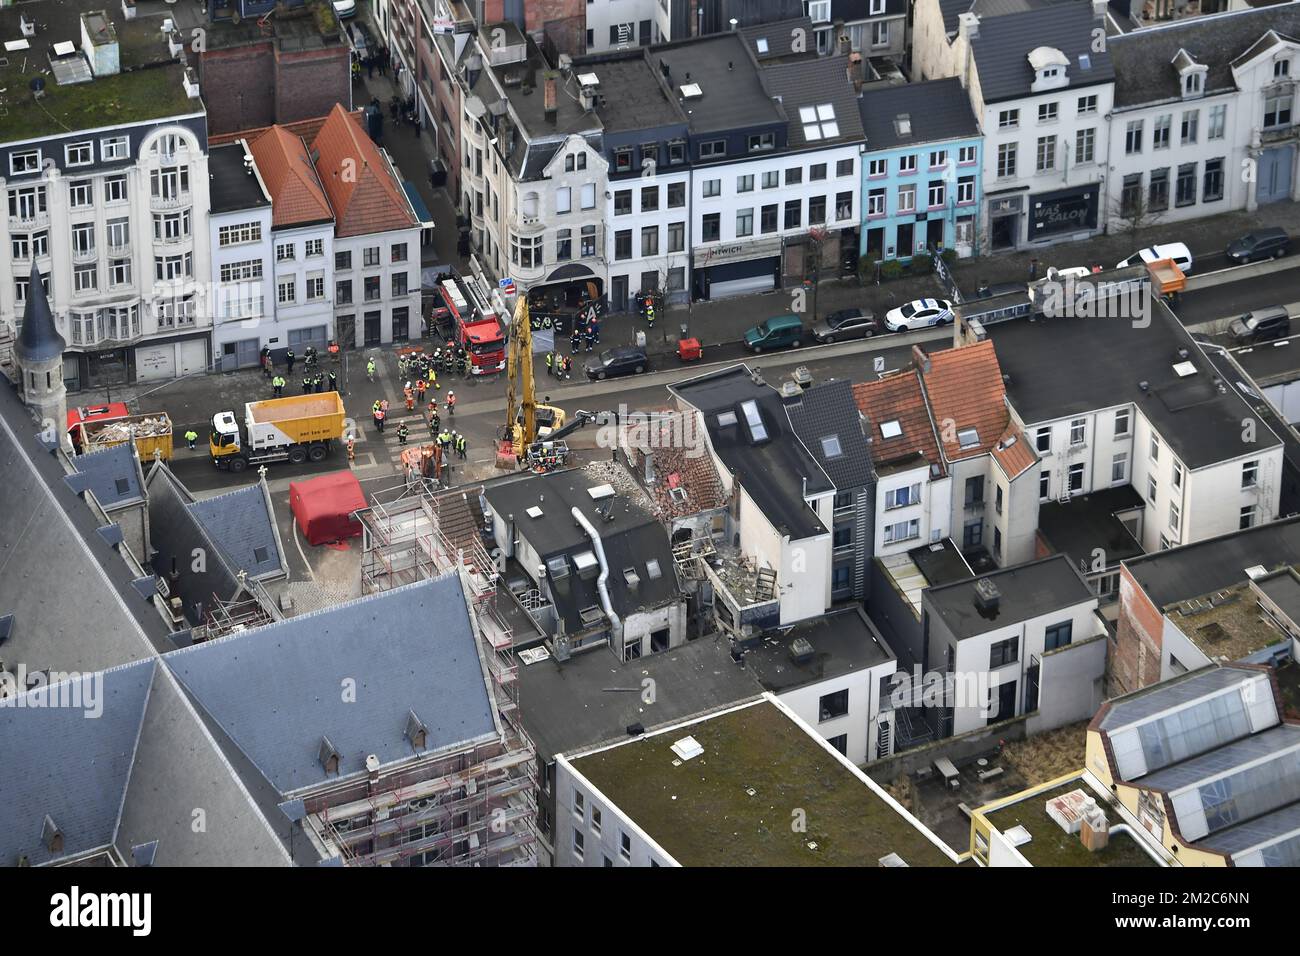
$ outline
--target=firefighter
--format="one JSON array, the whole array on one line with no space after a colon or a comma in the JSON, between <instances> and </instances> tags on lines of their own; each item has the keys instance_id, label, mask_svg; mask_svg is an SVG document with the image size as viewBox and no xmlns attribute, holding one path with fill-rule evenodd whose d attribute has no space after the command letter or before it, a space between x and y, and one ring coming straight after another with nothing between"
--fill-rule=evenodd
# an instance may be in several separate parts
<instances>
[{"instance_id":1,"label":"firefighter","mask_svg":"<svg viewBox=\"0 0 1300 956\"><path fill-rule=\"evenodd\" d=\"M376 364L372 355L368 360L366 368L368 377L371 382L374 381L376 370Z\"/></svg>"},{"instance_id":2,"label":"firefighter","mask_svg":"<svg viewBox=\"0 0 1300 956\"><path fill-rule=\"evenodd\" d=\"M347 438L346 445L347 453L349 462L355 461L355 439L353 435L349 434Z\"/></svg>"},{"instance_id":3,"label":"firefighter","mask_svg":"<svg viewBox=\"0 0 1300 956\"><path fill-rule=\"evenodd\" d=\"M446 405L449 416L454 416L454 412L456 404L456 397L454 391L449 391L446 401Z\"/></svg>"},{"instance_id":4,"label":"firefighter","mask_svg":"<svg viewBox=\"0 0 1300 956\"><path fill-rule=\"evenodd\" d=\"M310 391L310 378L304 375L301 381L302 383L302 393L307 395Z\"/></svg>"},{"instance_id":5,"label":"firefighter","mask_svg":"<svg viewBox=\"0 0 1300 956\"><path fill-rule=\"evenodd\" d=\"M458 374L464 374L466 367L466 351L462 348L458 348L456 358L456 370Z\"/></svg>"},{"instance_id":6,"label":"firefighter","mask_svg":"<svg viewBox=\"0 0 1300 956\"><path fill-rule=\"evenodd\" d=\"M384 430L384 423L386 415L381 406L380 408L376 409L373 416L376 428L381 434Z\"/></svg>"},{"instance_id":7,"label":"firefighter","mask_svg":"<svg viewBox=\"0 0 1300 956\"><path fill-rule=\"evenodd\" d=\"M328 374L328 381L329 391L336 392L338 391L337 375L332 369Z\"/></svg>"},{"instance_id":8,"label":"firefighter","mask_svg":"<svg viewBox=\"0 0 1300 956\"><path fill-rule=\"evenodd\" d=\"M549 376L554 376L555 372L554 365L554 352L548 351L546 355L546 362L547 372Z\"/></svg>"},{"instance_id":9,"label":"firefighter","mask_svg":"<svg viewBox=\"0 0 1300 956\"><path fill-rule=\"evenodd\" d=\"M580 334L577 323L575 320L575 326L570 338L571 352L575 353L579 351L580 341Z\"/></svg>"},{"instance_id":10,"label":"firefighter","mask_svg":"<svg viewBox=\"0 0 1300 956\"><path fill-rule=\"evenodd\" d=\"M436 440L436 438L441 428L441 423L439 415L435 408L430 415L428 421L430 433L430 437Z\"/></svg>"},{"instance_id":11,"label":"firefighter","mask_svg":"<svg viewBox=\"0 0 1300 956\"><path fill-rule=\"evenodd\" d=\"M464 435L460 434L457 438L457 451L458 455L461 460L466 460L467 456L467 442Z\"/></svg>"},{"instance_id":12,"label":"firefighter","mask_svg":"<svg viewBox=\"0 0 1300 956\"><path fill-rule=\"evenodd\" d=\"M566 356L564 359L564 377L566 380L571 378L571 373L573 361L572 356Z\"/></svg>"},{"instance_id":13,"label":"firefighter","mask_svg":"<svg viewBox=\"0 0 1300 956\"><path fill-rule=\"evenodd\" d=\"M296 359L293 351L291 348L286 352L287 374L288 376L292 376L293 372L293 368Z\"/></svg>"},{"instance_id":14,"label":"firefighter","mask_svg":"<svg viewBox=\"0 0 1300 956\"><path fill-rule=\"evenodd\" d=\"M423 376L416 380L415 386L417 403L423 405L427 388L427 381Z\"/></svg>"},{"instance_id":15,"label":"firefighter","mask_svg":"<svg viewBox=\"0 0 1300 956\"><path fill-rule=\"evenodd\" d=\"M409 380L404 387L404 398L407 412L412 412L414 409L415 394L412 384Z\"/></svg>"},{"instance_id":16,"label":"firefighter","mask_svg":"<svg viewBox=\"0 0 1300 956\"><path fill-rule=\"evenodd\" d=\"M406 445L409 433L407 425L405 422L400 422L397 430L397 434L400 445Z\"/></svg>"}]
</instances>

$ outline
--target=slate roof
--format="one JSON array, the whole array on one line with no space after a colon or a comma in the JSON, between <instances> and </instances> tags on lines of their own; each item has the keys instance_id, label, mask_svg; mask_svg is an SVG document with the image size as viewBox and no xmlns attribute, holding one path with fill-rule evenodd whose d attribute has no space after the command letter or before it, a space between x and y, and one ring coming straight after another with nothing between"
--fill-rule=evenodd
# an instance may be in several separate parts
<instances>
[{"instance_id":1,"label":"slate roof","mask_svg":"<svg viewBox=\"0 0 1300 956\"><path fill-rule=\"evenodd\" d=\"M1181 98L1181 80L1172 62L1180 49L1185 50L1197 64L1208 67L1204 90L1207 96L1237 89L1232 72L1233 62L1251 51L1260 52L1270 44L1260 44L1269 30L1294 36L1300 35L1300 5L1287 3L1269 7L1193 18L1152 29L1137 30L1110 39L1108 44L1116 72L1115 106L1120 108Z\"/></svg>"},{"instance_id":2,"label":"slate roof","mask_svg":"<svg viewBox=\"0 0 1300 956\"><path fill-rule=\"evenodd\" d=\"M63 354L66 343L58 331L47 298L37 262L33 260L29 276L29 292L25 303L22 324L13 348L17 360L38 363L48 361Z\"/></svg>"},{"instance_id":3,"label":"slate roof","mask_svg":"<svg viewBox=\"0 0 1300 956\"><path fill-rule=\"evenodd\" d=\"M871 14L872 0L832 0L831 11L832 21L843 21L848 24L866 20L884 19L906 15L908 11L908 0L885 0L885 8L883 13Z\"/></svg>"},{"instance_id":4,"label":"slate roof","mask_svg":"<svg viewBox=\"0 0 1300 956\"><path fill-rule=\"evenodd\" d=\"M573 519L572 510L575 506L598 531L609 569L607 588L612 606L621 617L646 609L661 607L681 599L667 533L653 515L639 487L626 475L626 487L617 487L609 521L599 511L608 507L610 499L594 500L587 491L607 482L581 469L570 469L545 475L531 475L487 485L485 495L491 507L506 522L513 515L515 537L528 541L543 561L563 556L568 560L569 573L566 586L550 585L558 611L563 615L570 634L587 629L579 617L582 609L601 605L595 579L583 580L578 574L572 558L584 552L594 552L589 534ZM626 568L634 569L639 580L635 589L629 586L623 573ZM648 563L657 560L660 576L651 578ZM537 507L542 513L531 517L528 510Z\"/></svg>"},{"instance_id":5,"label":"slate roof","mask_svg":"<svg viewBox=\"0 0 1300 956\"><path fill-rule=\"evenodd\" d=\"M869 151L881 150L960 138L978 138L980 134L977 121L972 110L968 94L956 77L918 83L900 84L864 91L857 104ZM910 118L911 135L900 136L895 120L902 113Z\"/></svg>"},{"instance_id":6,"label":"slate roof","mask_svg":"<svg viewBox=\"0 0 1300 956\"><path fill-rule=\"evenodd\" d=\"M737 31L745 40L757 60L761 63L792 57L803 57L816 56L816 46L811 18L805 16L792 19L737 27ZM805 42L803 52L794 52L793 45L796 30L802 30L804 38L814 42ZM759 39L765 39L767 43L766 52L761 51L758 46Z\"/></svg>"},{"instance_id":7,"label":"slate roof","mask_svg":"<svg viewBox=\"0 0 1300 956\"><path fill-rule=\"evenodd\" d=\"M96 500L103 509L110 510L120 505L141 500L144 496L144 480L135 445L132 441L75 456L70 460L77 473L86 477L86 488L94 494Z\"/></svg>"},{"instance_id":8,"label":"slate roof","mask_svg":"<svg viewBox=\"0 0 1300 956\"><path fill-rule=\"evenodd\" d=\"M364 773L367 754L376 754L382 766L400 763L417 755L404 733L411 710L427 728L428 753L498 734L484 670L459 576L448 574L167 654L164 662L198 704L282 795ZM322 736L328 737L340 756L339 776L328 776L318 759ZM354 680L355 699L346 702L340 688Z\"/></svg>"},{"instance_id":9,"label":"slate roof","mask_svg":"<svg viewBox=\"0 0 1300 956\"><path fill-rule=\"evenodd\" d=\"M334 216L303 140L279 126L273 126L250 142L250 149L256 161L258 169L272 197L272 223L275 228L330 222Z\"/></svg>"},{"instance_id":10,"label":"slate roof","mask_svg":"<svg viewBox=\"0 0 1300 956\"><path fill-rule=\"evenodd\" d=\"M1011 405L1027 426L1127 404L1135 405L1149 420L1185 466L1192 469L1243 457L1241 436L1244 420L1255 421L1258 453L1282 443L1235 389L1217 390L1218 371L1161 299L1150 299L1150 323L1144 327L1129 321L1098 322L1090 319L1061 317L1044 322L1005 322L988 327L1001 370L1009 376L1004 388ZM1187 350L1196 373L1181 377L1173 368L1180 350ZM1090 374L1069 376L1069 388L1062 388L1062 376L1077 368L1087 368Z\"/></svg>"},{"instance_id":11,"label":"slate roof","mask_svg":"<svg viewBox=\"0 0 1300 956\"><path fill-rule=\"evenodd\" d=\"M149 657L156 647L169 647L168 631L152 602L132 586L134 575L120 554L96 532L98 523L80 496L67 484L64 466L37 438L37 427L7 379L0 378L0 482L8 504L0 509L0 613L14 615L13 631L0 649L0 656L10 662L23 662L28 668L91 672ZM95 608L94 628L87 628L86 607ZM75 582L76 600L69 598Z\"/></svg>"},{"instance_id":12,"label":"slate roof","mask_svg":"<svg viewBox=\"0 0 1300 956\"><path fill-rule=\"evenodd\" d=\"M795 433L833 483L838 492L868 486L872 481L871 454L851 385L847 380L829 380L815 385L792 400L785 400L784 406ZM828 456L823 438L838 438L839 454Z\"/></svg>"},{"instance_id":13,"label":"slate roof","mask_svg":"<svg viewBox=\"0 0 1300 956\"><path fill-rule=\"evenodd\" d=\"M950 462L978 456L990 452L1004 435L1010 419L1001 372L992 342L987 340L970 346L946 349L928 356L929 371L923 369L921 375L933 419L937 425L945 459ZM976 428L979 442L963 449L958 439L961 431Z\"/></svg>"},{"instance_id":14,"label":"slate roof","mask_svg":"<svg viewBox=\"0 0 1300 956\"><path fill-rule=\"evenodd\" d=\"M265 818L255 810L169 674L152 658L89 675L0 704L0 772L5 782L4 800L0 800L0 865L12 866L24 855L33 866L115 846L130 866L132 846L158 841L155 865L263 866L288 864L288 858ZM42 827L47 814L63 834L63 849L53 854L42 841ZM194 833L193 808L203 807L207 830ZM53 693L65 706L31 706Z\"/></svg>"},{"instance_id":15,"label":"slate roof","mask_svg":"<svg viewBox=\"0 0 1300 956\"><path fill-rule=\"evenodd\" d=\"M767 85L772 95L781 97L781 106L788 119L788 145L791 150L809 147L819 149L864 140L862 121L857 108L857 93L847 73L849 60L847 56L827 56L765 65L762 69ZM805 137L805 124L802 120L801 109L817 109L827 104L833 107L838 136L811 141Z\"/></svg>"},{"instance_id":16,"label":"slate roof","mask_svg":"<svg viewBox=\"0 0 1300 956\"><path fill-rule=\"evenodd\" d=\"M807 504L805 496L834 490L830 479L795 434L776 391L771 385L754 383L748 366L737 365L669 386L672 394L701 411L713 450L778 532L795 540L828 533L814 512ZM751 443L740 406L749 399L756 402L768 439ZM718 416L731 411L738 419L736 424L720 425Z\"/></svg>"},{"instance_id":17,"label":"slate roof","mask_svg":"<svg viewBox=\"0 0 1300 956\"><path fill-rule=\"evenodd\" d=\"M887 377L870 382L858 383L853 386L854 397L859 409L867 418L872 458L878 467L919 455L942 475L944 468L934 427L916 369L908 368ZM901 432L896 437L884 437L881 426L892 421L898 422Z\"/></svg>"},{"instance_id":18,"label":"slate roof","mask_svg":"<svg viewBox=\"0 0 1300 956\"><path fill-rule=\"evenodd\" d=\"M684 101L682 105L693 133L705 133L784 123L785 117L763 84L763 80L744 38L738 33L726 33L694 38L651 47L649 56L657 69L666 63L671 71L667 81L675 91L687 83L699 84L703 95Z\"/></svg>"},{"instance_id":19,"label":"slate roof","mask_svg":"<svg viewBox=\"0 0 1300 956\"><path fill-rule=\"evenodd\" d=\"M648 730L758 697L764 690L751 672L730 659L729 644L721 635L712 635L626 663L607 650L594 650L561 663L553 658L519 667L520 695L529 704L521 709L523 723L543 759L625 737L629 726L641 722ZM643 680L654 680L655 704L647 708L640 696Z\"/></svg>"},{"instance_id":20,"label":"slate roof","mask_svg":"<svg viewBox=\"0 0 1300 956\"><path fill-rule=\"evenodd\" d=\"M959 28L959 15L964 12L975 12L981 19L1002 16L1007 16L1056 4L1077 3L1081 0L938 0L944 21L945 31L949 34L955 34Z\"/></svg>"},{"instance_id":21,"label":"slate roof","mask_svg":"<svg viewBox=\"0 0 1300 956\"><path fill-rule=\"evenodd\" d=\"M259 483L191 503L187 507L202 523L223 553L229 566L237 572L243 570L255 581L287 574L287 566L269 492L264 483Z\"/></svg>"},{"instance_id":22,"label":"slate roof","mask_svg":"<svg viewBox=\"0 0 1300 956\"><path fill-rule=\"evenodd\" d=\"M354 115L348 113L341 104L336 104L312 143L312 149L318 152L317 168L324 171L321 182L336 220L335 235L341 237L371 234L414 227L419 223L387 162ZM355 180L343 177L345 163L356 170Z\"/></svg>"},{"instance_id":23,"label":"slate roof","mask_svg":"<svg viewBox=\"0 0 1300 956\"><path fill-rule=\"evenodd\" d=\"M1066 554L1056 554L1032 562L996 570L954 583L935 585L922 592L922 602L927 612L942 619L958 641L974 637L1058 610L1066 609L1096 598ZM975 603L975 584L982 579L992 580L1000 594L998 608L992 612L982 612Z\"/></svg>"},{"instance_id":24,"label":"slate roof","mask_svg":"<svg viewBox=\"0 0 1300 956\"><path fill-rule=\"evenodd\" d=\"M1011 16L991 16L981 21L978 35L971 44L984 102L994 103L1030 95L1035 74L1028 61L1029 52L1045 44L1060 50L1070 62L1067 71L1068 84L1059 90L1073 90L1114 81L1115 73L1109 52L1093 50L1093 31L1101 23L1093 17L1091 4L1075 1L1023 11ZM1090 68L1082 69L1081 56L1089 57Z\"/></svg>"},{"instance_id":25,"label":"slate roof","mask_svg":"<svg viewBox=\"0 0 1300 956\"><path fill-rule=\"evenodd\" d=\"M243 589L235 570L227 562L224 552L199 516L190 510L193 498L165 464L158 462L152 467L146 482L149 515L150 543L154 551L150 563L155 573L168 582L173 597L181 596L185 617L192 626L201 624L218 600L225 601L233 598ZM196 550L202 555L202 561L196 564ZM172 580L173 570L179 576Z\"/></svg>"}]
</instances>

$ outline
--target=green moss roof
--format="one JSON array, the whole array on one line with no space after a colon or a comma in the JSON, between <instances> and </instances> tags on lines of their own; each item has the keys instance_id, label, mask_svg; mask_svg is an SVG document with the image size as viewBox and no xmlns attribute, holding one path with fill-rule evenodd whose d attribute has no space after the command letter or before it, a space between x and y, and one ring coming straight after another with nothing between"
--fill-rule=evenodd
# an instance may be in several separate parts
<instances>
[{"instance_id":1,"label":"green moss roof","mask_svg":"<svg viewBox=\"0 0 1300 956\"><path fill-rule=\"evenodd\" d=\"M986 814L986 818L994 829L1004 833L1018 825L1023 825L1033 837L1031 841L1016 848L1032 866L1040 867L1156 867L1155 863L1131 836L1113 834L1105 850L1094 852L1084 847L1078 834L1067 834L1047 813L1045 807L1048 800L1080 788L1096 797L1082 780L1075 780ZM1098 797L1098 805L1106 811L1109 822L1113 825L1122 822L1120 817Z\"/></svg>"},{"instance_id":2,"label":"green moss roof","mask_svg":"<svg viewBox=\"0 0 1300 956\"><path fill-rule=\"evenodd\" d=\"M5 71L4 80L9 89L3 96L4 113L0 117L0 142L15 142L81 130L113 126L203 112L202 100L187 98L183 83L183 68L178 64L151 66L78 84L58 85L51 76L46 76L45 95L37 102L27 87L32 77L43 74L33 67L26 75L13 68L15 58L10 54L11 70Z\"/></svg>"},{"instance_id":3,"label":"green moss roof","mask_svg":"<svg viewBox=\"0 0 1300 956\"><path fill-rule=\"evenodd\" d=\"M920 830L776 707L765 701L670 732L654 735L573 760L575 768L683 866L877 866L880 858L895 852L910 866L952 865L952 861ZM703 746L703 754L674 767L673 743L690 734ZM796 820L806 821L806 832L795 829Z\"/></svg>"}]
</instances>

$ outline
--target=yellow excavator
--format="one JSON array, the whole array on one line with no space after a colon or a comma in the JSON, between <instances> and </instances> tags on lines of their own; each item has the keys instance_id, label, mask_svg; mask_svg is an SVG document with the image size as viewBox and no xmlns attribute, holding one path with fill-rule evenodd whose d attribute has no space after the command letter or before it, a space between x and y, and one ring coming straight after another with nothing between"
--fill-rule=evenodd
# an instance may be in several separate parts
<instances>
[{"instance_id":1,"label":"yellow excavator","mask_svg":"<svg viewBox=\"0 0 1300 956\"><path fill-rule=\"evenodd\" d=\"M546 462L544 470L562 465L567 458L567 448L560 439L599 417L593 413L580 410L570 419L561 407L537 403L535 391L530 318L526 295L520 295L512 319L508 337L507 364L508 387L505 425L500 430L495 466L502 470L512 470L526 462L532 467L538 461Z\"/></svg>"}]
</instances>

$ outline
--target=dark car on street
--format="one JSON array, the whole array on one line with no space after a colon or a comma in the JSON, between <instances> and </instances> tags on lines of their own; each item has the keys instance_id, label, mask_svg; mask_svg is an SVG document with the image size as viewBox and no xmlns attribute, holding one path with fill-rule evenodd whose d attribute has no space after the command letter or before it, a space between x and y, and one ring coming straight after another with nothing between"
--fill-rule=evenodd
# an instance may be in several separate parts
<instances>
[{"instance_id":1,"label":"dark car on street","mask_svg":"<svg viewBox=\"0 0 1300 956\"><path fill-rule=\"evenodd\" d=\"M645 349L640 347L618 347L606 350L587 360L585 364L586 373L590 379L601 380L612 377L642 373L650 366Z\"/></svg>"},{"instance_id":2,"label":"dark car on street","mask_svg":"<svg viewBox=\"0 0 1300 956\"><path fill-rule=\"evenodd\" d=\"M1290 238L1284 229L1273 227L1257 228L1227 245L1226 254L1232 263L1242 264L1264 259L1277 258L1287 254L1290 249Z\"/></svg>"},{"instance_id":3,"label":"dark car on street","mask_svg":"<svg viewBox=\"0 0 1300 956\"><path fill-rule=\"evenodd\" d=\"M1229 324L1228 332L1233 345L1245 345L1287 337L1290 333L1290 315L1284 306L1274 306L1254 310L1232 320Z\"/></svg>"},{"instance_id":4,"label":"dark car on street","mask_svg":"<svg viewBox=\"0 0 1300 956\"><path fill-rule=\"evenodd\" d=\"M880 332L880 327L871 313L855 308L834 311L814 325L812 331L817 342L830 344L838 340L869 337Z\"/></svg>"}]
</instances>

